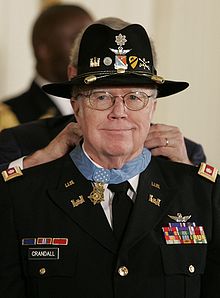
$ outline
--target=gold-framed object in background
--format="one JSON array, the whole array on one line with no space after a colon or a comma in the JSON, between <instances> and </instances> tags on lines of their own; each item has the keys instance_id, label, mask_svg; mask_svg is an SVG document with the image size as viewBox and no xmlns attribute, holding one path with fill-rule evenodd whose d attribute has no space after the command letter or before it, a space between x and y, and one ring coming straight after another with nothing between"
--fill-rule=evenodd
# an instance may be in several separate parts
<instances>
[{"instance_id":1,"label":"gold-framed object in background","mask_svg":"<svg viewBox=\"0 0 220 298\"><path fill-rule=\"evenodd\" d=\"M63 1L57 0L41 0L41 4L42 8L43 9L51 5L60 3Z\"/></svg>"}]
</instances>

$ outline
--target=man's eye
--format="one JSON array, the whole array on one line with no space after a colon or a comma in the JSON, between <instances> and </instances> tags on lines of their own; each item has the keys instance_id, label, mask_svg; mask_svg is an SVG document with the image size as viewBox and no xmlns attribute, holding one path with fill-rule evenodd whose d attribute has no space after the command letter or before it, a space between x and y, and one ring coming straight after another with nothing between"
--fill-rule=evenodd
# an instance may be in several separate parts
<instances>
[{"instance_id":1,"label":"man's eye","mask_svg":"<svg viewBox=\"0 0 220 298\"><path fill-rule=\"evenodd\" d=\"M97 100L102 101L106 100L107 99L109 98L105 95L99 95L98 97L97 95Z\"/></svg>"},{"instance_id":2,"label":"man's eye","mask_svg":"<svg viewBox=\"0 0 220 298\"><path fill-rule=\"evenodd\" d=\"M131 95L129 96L129 100L130 100L134 101L140 99L135 95Z\"/></svg>"}]
</instances>

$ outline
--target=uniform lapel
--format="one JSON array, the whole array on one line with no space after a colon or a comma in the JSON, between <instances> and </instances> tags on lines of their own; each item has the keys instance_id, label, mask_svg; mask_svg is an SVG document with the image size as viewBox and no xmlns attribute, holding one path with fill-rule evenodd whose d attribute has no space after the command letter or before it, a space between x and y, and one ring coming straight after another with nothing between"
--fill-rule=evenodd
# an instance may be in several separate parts
<instances>
[{"instance_id":1,"label":"uniform lapel","mask_svg":"<svg viewBox=\"0 0 220 298\"><path fill-rule=\"evenodd\" d=\"M74 222L82 228L85 232L89 234L97 241L106 248L113 252L116 252L117 246L110 226L101 205L99 204L94 205L88 198L88 197L92 190L92 186L90 182L85 179L85 178L77 169L70 158L68 158L65 166L59 179L59 183L58 187L49 189L48 191L50 199L53 200L58 207L63 210L66 215Z\"/></svg>"},{"instance_id":2,"label":"uniform lapel","mask_svg":"<svg viewBox=\"0 0 220 298\"><path fill-rule=\"evenodd\" d=\"M127 249L134 245L149 233L160 221L165 214L168 207L172 201L176 196L176 191L175 187L169 187L162 176L156 163L153 159L149 165L147 169L140 175L139 183L137 191L137 196L125 236L123 240L121 249Z\"/></svg>"}]
</instances>

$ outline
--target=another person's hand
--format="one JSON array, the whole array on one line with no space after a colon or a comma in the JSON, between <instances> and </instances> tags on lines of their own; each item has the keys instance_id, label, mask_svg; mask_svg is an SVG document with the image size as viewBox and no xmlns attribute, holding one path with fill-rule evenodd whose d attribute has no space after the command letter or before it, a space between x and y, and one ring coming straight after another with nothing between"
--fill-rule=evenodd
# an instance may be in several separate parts
<instances>
[{"instance_id":1,"label":"another person's hand","mask_svg":"<svg viewBox=\"0 0 220 298\"><path fill-rule=\"evenodd\" d=\"M186 148L183 135L182 134L178 127L162 124L152 124L147 138L145 142L145 146L150 150L153 156L164 156L168 158L173 161L180 162L188 164L192 164L188 157Z\"/></svg>"},{"instance_id":2,"label":"another person's hand","mask_svg":"<svg viewBox=\"0 0 220 298\"><path fill-rule=\"evenodd\" d=\"M79 143L82 137L82 133L80 129L79 128L77 123L71 122L50 142L47 146L35 152L29 156L25 157L24 161L23 162L23 168L27 168L48 162L59 158L63 156L70 151L73 147Z\"/></svg>"}]
</instances>

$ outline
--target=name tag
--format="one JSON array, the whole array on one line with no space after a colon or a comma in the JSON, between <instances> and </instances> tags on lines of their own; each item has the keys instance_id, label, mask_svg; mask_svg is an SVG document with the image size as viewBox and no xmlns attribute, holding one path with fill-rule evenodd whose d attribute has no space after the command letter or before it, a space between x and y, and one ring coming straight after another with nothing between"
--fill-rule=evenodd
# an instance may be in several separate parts
<instances>
[{"instance_id":1,"label":"name tag","mask_svg":"<svg viewBox=\"0 0 220 298\"><path fill-rule=\"evenodd\" d=\"M55 260L59 259L59 248L29 248L28 251L28 259L31 260Z\"/></svg>"}]
</instances>

